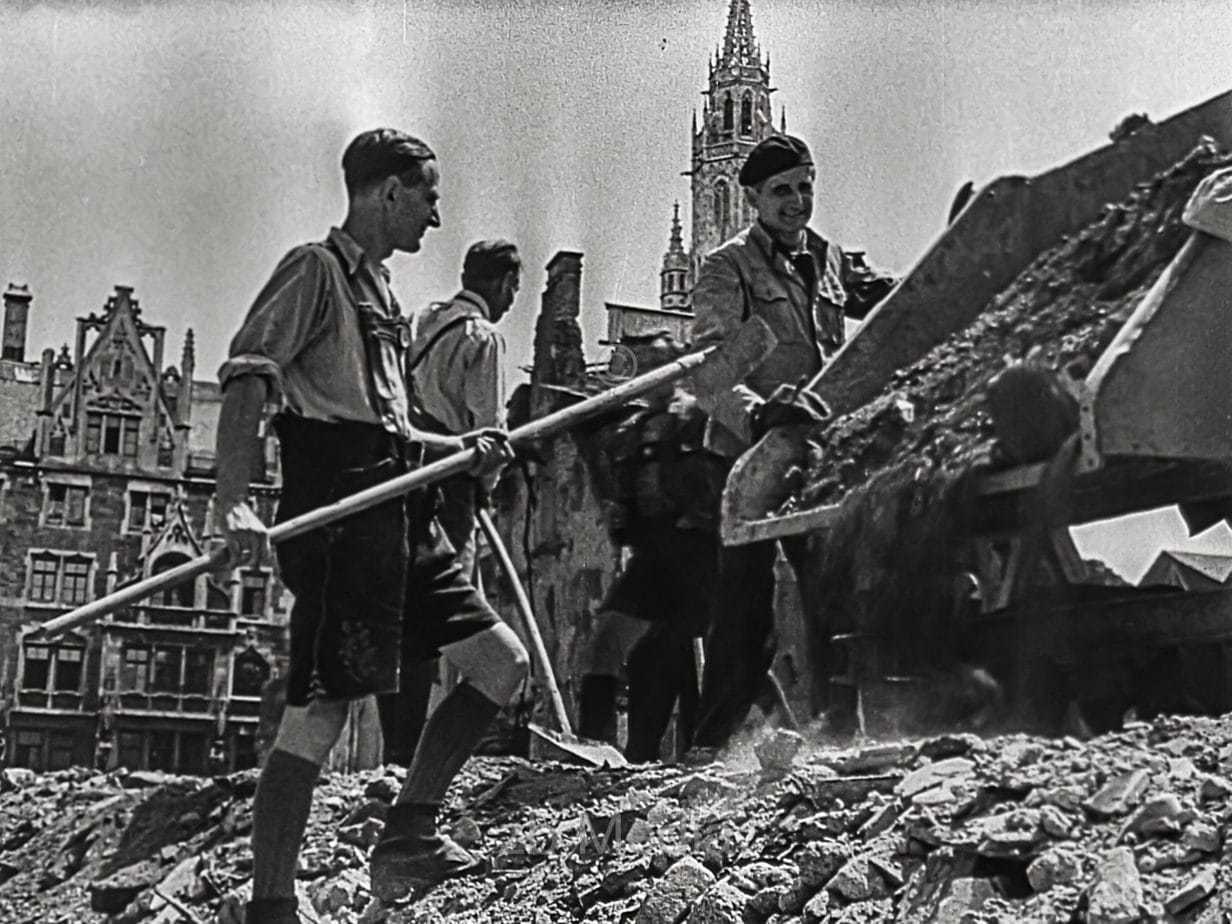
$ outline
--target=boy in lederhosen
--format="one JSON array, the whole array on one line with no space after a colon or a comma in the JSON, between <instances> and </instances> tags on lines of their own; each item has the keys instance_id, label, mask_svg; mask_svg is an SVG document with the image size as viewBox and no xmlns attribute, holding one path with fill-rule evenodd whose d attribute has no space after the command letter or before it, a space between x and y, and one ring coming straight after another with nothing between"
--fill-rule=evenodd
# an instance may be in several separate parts
<instances>
[{"instance_id":1,"label":"boy in lederhosen","mask_svg":"<svg viewBox=\"0 0 1232 924\"><path fill-rule=\"evenodd\" d=\"M431 715L371 861L372 891L385 900L482 867L482 862L436 830L436 814L449 784L525 674L528 657L517 638L474 593L433 516L435 492L417 492L284 543L276 550L283 579L294 594L286 710L260 778L253 808L253 892L245 920L265 924L298 922L294 885L299 851L319 770L344 726L351 699L398 689L401 655L408 645L449 658L465 678ZM474 473L483 476L506 462L511 453L502 433L488 429L457 438L419 434L410 428L404 370L409 334L382 263L395 251L416 252L426 228L439 226L437 161L426 144L402 132L380 128L357 136L341 161L348 195L347 219L322 242L299 246L284 257L249 312L218 375L224 395L218 434L217 524L230 549L232 565L253 566L268 550L268 532L247 503L248 485L260 462L259 426L266 403L276 402L283 481L278 520L282 521L403 472L421 459L473 446L479 451Z\"/></svg>"}]
</instances>

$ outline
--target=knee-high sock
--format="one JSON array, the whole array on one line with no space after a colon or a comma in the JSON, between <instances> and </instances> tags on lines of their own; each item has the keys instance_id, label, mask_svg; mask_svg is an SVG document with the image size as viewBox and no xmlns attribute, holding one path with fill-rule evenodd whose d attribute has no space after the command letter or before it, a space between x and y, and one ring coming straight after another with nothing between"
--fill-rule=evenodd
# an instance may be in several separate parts
<instances>
[{"instance_id":1,"label":"knee-high sock","mask_svg":"<svg viewBox=\"0 0 1232 924\"><path fill-rule=\"evenodd\" d=\"M464 681L446 697L428 719L421 737L404 786L396 802L400 804L440 805L449 785L478 745L500 708L496 703ZM396 837L400 834L387 826L386 837Z\"/></svg>"},{"instance_id":2,"label":"knee-high sock","mask_svg":"<svg viewBox=\"0 0 1232 924\"><path fill-rule=\"evenodd\" d=\"M253 899L295 897L294 887L299 852L309 814L314 788L321 769L316 763L282 750L274 749L270 754L260 776L253 806Z\"/></svg>"}]
</instances>

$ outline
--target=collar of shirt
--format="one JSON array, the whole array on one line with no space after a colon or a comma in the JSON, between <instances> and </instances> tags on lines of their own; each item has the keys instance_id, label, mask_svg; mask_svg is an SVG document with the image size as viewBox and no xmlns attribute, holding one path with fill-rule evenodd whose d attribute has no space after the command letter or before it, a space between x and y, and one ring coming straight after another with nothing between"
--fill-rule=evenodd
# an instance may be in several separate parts
<instances>
[{"instance_id":1,"label":"collar of shirt","mask_svg":"<svg viewBox=\"0 0 1232 924\"><path fill-rule=\"evenodd\" d=\"M361 267L368 267L370 275L384 298L385 308L390 314L397 315L400 311L389 287L390 273L384 263L377 263L371 260L359 244L347 233L339 227L331 227L328 238L342 256L348 276L356 277Z\"/></svg>"},{"instance_id":2,"label":"collar of shirt","mask_svg":"<svg viewBox=\"0 0 1232 924\"><path fill-rule=\"evenodd\" d=\"M749 230L750 239L754 240L763 251L769 263L775 266L777 256L783 259L780 268L789 272L797 271L795 260L808 253L813 257L814 265L818 272L825 266L829 243L812 229L806 228L804 234L804 245L802 249L793 251L775 239L758 219L751 226Z\"/></svg>"},{"instance_id":3,"label":"collar of shirt","mask_svg":"<svg viewBox=\"0 0 1232 924\"><path fill-rule=\"evenodd\" d=\"M490 320L490 309L483 297L477 293L467 289L463 289L455 295L452 302L465 310L470 309L485 320Z\"/></svg>"}]
</instances>

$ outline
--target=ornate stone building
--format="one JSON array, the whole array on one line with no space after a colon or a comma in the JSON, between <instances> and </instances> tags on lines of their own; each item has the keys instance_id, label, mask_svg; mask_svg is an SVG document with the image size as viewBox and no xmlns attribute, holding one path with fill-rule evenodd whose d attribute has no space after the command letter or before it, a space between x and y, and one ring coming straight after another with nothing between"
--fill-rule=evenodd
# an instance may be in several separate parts
<instances>
[{"instance_id":1,"label":"ornate stone building","mask_svg":"<svg viewBox=\"0 0 1232 924\"><path fill-rule=\"evenodd\" d=\"M191 330L186 336L179 366L164 366L165 329L146 322L131 287L117 286L101 311L78 319L74 349L45 350L38 364L25 360L25 332L32 296L23 286L6 291L3 356L0 360L0 642L0 716L9 764L51 770L75 764L196 772L238 768L254 764L262 687L285 655L286 602L272 566L197 579L55 639L44 636L41 623L127 583L176 566L204 552L209 538L215 426L221 401L217 384L194 380L195 362ZM277 495L276 454L267 439L267 469L252 498L263 517L270 518Z\"/></svg>"}]
</instances>

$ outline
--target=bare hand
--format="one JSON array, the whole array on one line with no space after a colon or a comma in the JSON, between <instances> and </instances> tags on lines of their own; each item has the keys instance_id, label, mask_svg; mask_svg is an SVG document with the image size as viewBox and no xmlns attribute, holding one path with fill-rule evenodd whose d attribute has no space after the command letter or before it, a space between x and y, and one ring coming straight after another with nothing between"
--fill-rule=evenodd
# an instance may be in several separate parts
<instances>
[{"instance_id":1,"label":"bare hand","mask_svg":"<svg viewBox=\"0 0 1232 924\"><path fill-rule=\"evenodd\" d=\"M247 502L242 501L218 505L215 514L215 527L226 545L229 555L227 568L246 567L258 567L268 558L270 549L268 530Z\"/></svg>"},{"instance_id":2,"label":"bare hand","mask_svg":"<svg viewBox=\"0 0 1232 924\"><path fill-rule=\"evenodd\" d=\"M507 431L496 428L485 428L461 436L463 448L476 450L476 459L468 473L477 478L484 478L498 472L516 456L509 442Z\"/></svg>"}]
</instances>

